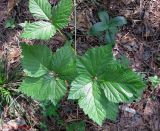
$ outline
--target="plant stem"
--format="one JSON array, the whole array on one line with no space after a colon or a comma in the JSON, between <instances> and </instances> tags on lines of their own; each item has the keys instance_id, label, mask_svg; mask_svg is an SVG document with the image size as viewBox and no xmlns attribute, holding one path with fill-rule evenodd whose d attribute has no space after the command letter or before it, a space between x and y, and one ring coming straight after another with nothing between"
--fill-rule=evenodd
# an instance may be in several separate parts
<instances>
[{"instance_id":1,"label":"plant stem","mask_svg":"<svg viewBox=\"0 0 160 131\"><path fill-rule=\"evenodd\" d=\"M75 45L74 49L75 47L75 55L77 55L77 25L76 27L77 23L77 19L76 8L77 4L76 6L76 0L74 0L74 19L75 33L75 42L74 47Z\"/></svg>"},{"instance_id":2,"label":"plant stem","mask_svg":"<svg viewBox=\"0 0 160 131\"><path fill-rule=\"evenodd\" d=\"M67 39L65 35L58 29L57 28L58 31L62 36L65 40Z\"/></svg>"}]
</instances>

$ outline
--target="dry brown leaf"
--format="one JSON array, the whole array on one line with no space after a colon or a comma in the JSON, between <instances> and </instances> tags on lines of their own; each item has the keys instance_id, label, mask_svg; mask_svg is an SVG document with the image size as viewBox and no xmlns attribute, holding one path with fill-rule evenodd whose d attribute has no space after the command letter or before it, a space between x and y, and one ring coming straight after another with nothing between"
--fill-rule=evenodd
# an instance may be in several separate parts
<instances>
[{"instance_id":1,"label":"dry brown leaf","mask_svg":"<svg viewBox=\"0 0 160 131\"><path fill-rule=\"evenodd\" d=\"M20 0L8 0L7 10L8 14L12 14L11 13L12 10L19 1Z\"/></svg>"},{"instance_id":2,"label":"dry brown leaf","mask_svg":"<svg viewBox=\"0 0 160 131\"><path fill-rule=\"evenodd\" d=\"M15 4L15 0L8 0L7 10L8 14L10 14L12 9L14 8Z\"/></svg>"},{"instance_id":3,"label":"dry brown leaf","mask_svg":"<svg viewBox=\"0 0 160 131\"><path fill-rule=\"evenodd\" d=\"M80 12L77 13L77 29L85 31L87 31L91 26L92 25L90 21L90 17L91 19L93 15L92 12L92 8L88 8L90 9L85 9Z\"/></svg>"},{"instance_id":4,"label":"dry brown leaf","mask_svg":"<svg viewBox=\"0 0 160 131\"><path fill-rule=\"evenodd\" d=\"M155 103L151 100L149 99L147 102L146 106L144 110L144 115L152 115L155 107Z\"/></svg>"}]
</instances>

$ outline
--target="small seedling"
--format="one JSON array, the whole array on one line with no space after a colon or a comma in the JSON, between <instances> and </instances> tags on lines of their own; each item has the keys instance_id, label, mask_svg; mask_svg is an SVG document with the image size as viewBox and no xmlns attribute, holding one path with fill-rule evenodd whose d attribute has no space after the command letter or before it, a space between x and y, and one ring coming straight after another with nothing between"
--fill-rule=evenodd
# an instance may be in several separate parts
<instances>
[{"instance_id":1,"label":"small seedling","mask_svg":"<svg viewBox=\"0 0 160 131\"><path fill-rule=\"evenodd\" d=\"M114 44L115 42L115 36L118 31L118 27L120 27L126 24L127 24L127 22L125 18L121 16L118 16L113 18L109 17L108 13L106 11L102 11L98 13L99 18L101 21L93 25L90 29L89 34L94 36L98 36L99 37L103 35L101 34L105 34L104 37L106 43L109 43Z\"/></svg>"},{"instance_id":2,"label":"small seedling","mask_svg":"<svg viewBox=\"0 0 160 131\"><path fill-rule=\"evenodd\" d=\"M154 88L156 88L159 84L160 86L160 78L159 77L155 75L156 76L150 77L149 78L149 79L151 82Z\"/></svg>"},{"instance_id":3,"label":"small seedling","mask_svg":"<svg viewBox=\"0 0 160 131\"><path fill-rule=\"evenodd\" d=\"M1 99L0 104L1 105L4 103L9 105L11 100L11 95L10 91L4 88L3 86L6 82L7 84L7 80L5 72L5 67L4 62L1 58L0 61L0 101Z\"/></svg>"},{"instance_id":4,"label":"small seedling","mask_svg":"<svg viewBox=\"0 0 160 131\"><path fill-rule=\"evenodd\" d=\"M11 29L15 28L15 19L14 18L10 18L8 19L7 19L5 24L5 28L11 28Z\"/></svg>"}]
</instances>

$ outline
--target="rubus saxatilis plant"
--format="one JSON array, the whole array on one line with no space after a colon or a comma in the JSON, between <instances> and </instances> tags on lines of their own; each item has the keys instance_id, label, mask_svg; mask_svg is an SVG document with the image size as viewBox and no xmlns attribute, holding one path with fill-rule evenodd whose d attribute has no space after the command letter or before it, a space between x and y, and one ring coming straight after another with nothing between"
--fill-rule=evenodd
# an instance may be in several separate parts
<instances>
[{"instance_id":1,"label":"rubus saxatilis plant","mask_svg":"<svg viewBox=\"0 0 160 131\"><path fill-rule=\"evenodd\" d=\"M53 54L49 48L45 46L41 45L32 46L30 45L22 44L22 65L26 74L26 76L21 85L19 90L25 94L32 97L34 99L41 101L46 101L50 100L56 105L66 94L67 87L70 86L69 94L68 99L77 100L79 105L83 110L85 114L89 116L93 121L102 126L103 121L107 118L115 121L118 111L118 104L122 102L130 102L140 97L145 85L142 79L137 74L127 67L121 64L116 61L112 54L112 50L111 46L103 46L90 49L82 56L75 55L74 50L68 43L63 47L59 49Z\"/></svg>"},{"instance_id":2,"label":"rubus saxatilis plant","mask_svg":"<svg viewBox=\"0 0 160 131\"><path fill-rule=\"evenodd\" d=\"M50 38L55 35L57 29L58 30L59 30L63 28L68 24L69 16L71 15L72 7L72 0L60 0L58 3L58 5L52 7L48 0L29 0L29 9L32 14L35 18L40 20L32 23L27 22L24 24L20 24L20 25L24 26L24 31L21 36L22 38L35 39L39 39L46 40Z\"/></svg>"},{"instance_id":3,"label":"rubus saxatilis plant","mask_svg":"<svg viewBox=\"0 0 160 131\"><path fill-rule=\"evenodd\" d=\"M73 100L78 101L78 105L82 108L85 114L89 116L93 121L102 126L103 121L107 118L115 121L118 111L118 104L123 102L127 103L140 98L141 95L145 86L145 85L141 77L134 72L127 66L123 65L116 61L112 54L112 46L110 45L98 47L90 49L82 56L76 55L75 50L71 47L71 43L67 42L63 47L59 49L54 53L47 47L43 45L32 45L22 44L22 66L25 73L25 77L23 81L20 86L19 90L28 96L39 101L50 101L56 106L60 102L62 98L68 94L66 90L69 90L68 100ZM24 27L24 31L22 34L22 38L35 39L49 39L55 34L56 30L62 29L66 26L68 22L68 18L71 12L72 0L60 0L57 6L52 7L47 0L29 0L29 8L32 14L36 17L42 21L31 23L27 23ZM117 30L117 27L122 25L126 23L123 17L116 17L110 20L108 14L105 12L101 12L99 16L102 22L94 26L92 29L93 31L96 26L99 31L111 31L113 36L115 34L115 30L113 34L112 29ZM112 41L109 43L113 43Z\"/></svg>"},{"instance_id":4,"label":"rubus saxatilis plant","mask_svg":"<svg viewBox=\"0 0 160 131\"><path fill-rule=\"evenodd\" d=\"M106 43L109 43L114 45L115 41L115 36L118 31L118 27L120 27L126 24L127 24L127 22L125 18L121 16L118 16L113 18L109 17L108 13L105 11L100 11L98 14L99 18L101 21L94 24L90 29L89 34L95 36L102 36L103 33L104 35L104 39Z\"/></svg>"}]
</instances>

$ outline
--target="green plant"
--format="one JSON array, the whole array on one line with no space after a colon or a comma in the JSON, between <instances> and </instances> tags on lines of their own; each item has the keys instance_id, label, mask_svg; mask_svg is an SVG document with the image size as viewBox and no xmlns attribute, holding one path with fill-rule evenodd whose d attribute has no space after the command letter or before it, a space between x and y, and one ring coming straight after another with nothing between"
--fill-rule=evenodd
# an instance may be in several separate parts
<instances>
[{"instance_id":1,"label":"green plant","mask_svg":"<svg viewBox=\"0 0 160 131\"><path fill-rule=\"evenodd\" d=\"M48 1L49 0L30 0L29 3L29 9L33 16L41 20L32 23L26 22L28 23L23 24L24 28L24 31L21 36L22 38L35 39L40 39L45 40L50 38L55 35L57 29L58 30L59 30L63 28L67 25L69 17L71 13L72 5L72 0L60 0L60 1L57 6L52 7Z\"/></svg>"},{"instance_id":2,"label":"green plant","mask_svg":"<svg viewBox=\"0 0 160 131\"><path fill-rule=\"evenodd\" d=\"M16 96L16 89L13 87L17 86L16 81L17 79L20 80L22 76L22 74L21 76L22 70L20 70L20 66L14 67L13 70L9 70L7 61L4 56L3 54L0 58L0 109L3 110L6 105L9 107L9 111L14 110L15 113L15 110L18 104L16 101L17 100L14 100L13 96Z\"/></svg>"},{"instance_id":3,"label":"green plant","mask_svg":"<svg viewBox=\"0 0 160 131\"><path fill-rule=\"evenodd\" d=\"M160 86L160 78L159 77L155 75L156 76L150 77L149 78L149 79L154 87L156 88L159 84Z\"/></svg>"},{"instance_id":4,"label":"green plant","mask_svg":"<svg viewBox=\"0 0 160 131\"><path fill-rule=\"evenodd\" d=\"M93 35L94 36L98 36L100 37L104 32L105 36L104 34L105 40L105 42L108 43L114 44L115 42L115 36L118 31L118 27L123 26L125 24L127 24L127 22L125 18L121 16L118 16L113 18L109 17L108 13L106 11L102 11L98 13L99 19L102 21L100 22L99 22L93 25L90 29L89 34Z\"/></svg>"},{"instance_id":5,"label":"green plant","mask_svg":"<svg viewBox=\"0 0 160 131\"><path fill-rule=\"evenodd\" d=\"M25 73L25 77L19 89L20 91L34 99L44 102L48 101L52 102L53 106L56 106L67 93L67 89L69 89L69 94L68 99L78 101L79 106L83 109L84 113L90 117L93 121L102 126L103 121L107 118L112 120L116 119L118 111L118 104L122 102L131 102L134 100L139 99L144 89L145 85L141 77L134 72L128 67L128 63L124 57L122 60L118 61L113 57L112 52L112 46L110 45L98 47L90 49L82 56L76 55L75 50L71 46L71 45L68 41L64 47L60 48L54 54L48 47L41 45L35 45L33 46L22 43L22 65ZM29 5L30 12L37 18L46 21L40 21L32 23L27 23L23 24L24 28L24 31L22 35L23 38L36 39L49 39L55 34L56 30L62 29L66 26L68 22L68 18L71 12L72 2L71 0L61 0L58 5L52 8L47 0L30 0ZM114 44L115 39L115 35L119 27L127 23L126 22L125 18L120 16L113 18L109 19L108 15L104 10L98 14L101 21L97 23L91 28L90 32L93 36L105 32L105 40L109 43ZM52 116L55 112L49 112Z\"/></svg>"},{"instance_id":6,"label":"green plant","mask_svg":"<svg viewBox=\"0 0 160 131\"><path fill-rule=\"evenodd\" d=\"M40 129L44 131L48 131L46 123L40 122Z\"/></svg>"},{"instance_id":7,"label":"green plant","mask_svg":"<svg viewBox=\"0 0 160 131\"><path fill-rule=\"evenodd\" d=\"M58 114L58 112L57 111L59 106L57 105L55 106L52 102L48 101L46 102L47 101L40 103L40 104L42 108L42 112L44 117L50 117L54 116L55 118Z\"/></svg>"},{"instance_id":8,"label":"green plant","mask_svg":"<svg viewBox=\"0 0 160 131\"><path fill-rule=\"evenodd\" d=\"M3 60L1 58L0 61L0 105L2 106L4 103L9 105L9 104L11 100L11 95L10 91L4 88L3 86L7 81L7 80L5 72L5 65Z\"/></svg>"},{"instance_id":9,"label":"green plant","mask_svg":"<svg viewBox=\"0 0 160 131\"><path fill-rule=\"evenodd\" d=\"M143 90L144 84L140 77L135 73L125 66L121 64L114 59L112 55L112 50L111 46L104 46L91 49L83 56L75 56L74 51L68 43L62 48L57 50L54 54L45 46L39 45L33 46L22 44L22 65L26 74L26 77L23 81L19 89L21 91L34 99L42 101L46 101L50 100L55 105L64 97L66 93L67 85L71 83L71 86L68 99L78 100L78 104L83 110L92 120L101 125L103 121L107 118L115 121L117 115L118 109L118 103L123 102L130 102L135 99L139 98Z\"/></svg>"},{"instance_id":10,"label":"green plant","mask_svg":"<svg viewBox=\"0 0 160 131\"><path fill-rule=\"evenodd\" d=\"M2 59L1 57L0 62L0 85L3 85L5 82L6 77L5 79L6 76L5 75L5 65L3 60Z\"/></svg>"},{"instance_id":11,"label":"green plant","mask_svg":"<svg viewBox=\"0 0 160 131\"><path fill-rule=\"evenodd\" d=\"M63 121L60 116L59 111L58 113L58 109L60 105L58 104L55 106L52 102L48 101L44 101L46 102L41 102L40 105L42 107L42 111L41 109L43 115L43 119L41 123L40 124L40 128L46 131L48 131L47 128L48 128L47 126L48 124L46 123L46 119L54 117L56 127L57 126L63 126L65 125Z\"/></svg>"},{"instance_id":12,"label":"green plant","mask_svg":"<svg viewBox=\"0 0 160 131\"><path fill-rule=\"evenodd\" d=\"M0 92L1 104L6 103L9 105L12 98L11 99L11 95L10 92L6 89L2 87L0 87Z\"/></svg>"},{"instance_id":13,"label":"green plant","mask_svg":"<svg viewBox=\"0 0 160 131\"><path fill-rule=\"evenodd\" d=\"M84 121L81 121L77 122L73 122L67 125L66 130L67 131L85 131L85 122Z\"/></svg>"},{"instance_id":14,"label":"green plant","mask_svg":"<svg viewBox=\"0 0 160 131\"><path fill-rule=\"evenodd\" d=\"M11 18L7 19L7 20L5 24L5 28L11 28L11 29L15 28L15 19L14 18Z\"/></svg>"},{"instance_id":15,"label":"green plant","mask_svg":"<svg viewBox=\"0 0 160 131\"><path fill-rule=\"evenodd\" d=\"M1 58L0 61L0 85L9 84L10 83L14 83L15 81L16 80L21 78L22 74L22 70L20 66L18 66L14 67L14 70L7 71L9 70L7 68L8 64L7 66L7 61Z\"/></svg>"}]
</instances>

